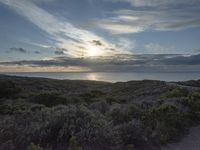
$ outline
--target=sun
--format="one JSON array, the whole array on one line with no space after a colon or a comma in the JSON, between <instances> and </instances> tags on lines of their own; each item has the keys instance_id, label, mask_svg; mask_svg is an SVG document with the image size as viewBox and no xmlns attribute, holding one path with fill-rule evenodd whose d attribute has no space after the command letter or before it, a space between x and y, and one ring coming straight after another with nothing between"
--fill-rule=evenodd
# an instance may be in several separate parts
<instances>
[{"instance_id":1,"label":"sun","mask_svg":"<svg viewBox=\"0 0 200 150\"><path fill-rule=\"evenodd\" d=\"M91 45L89 45L87 49L87 56L93 57L91 56L97 56L101 55L101 51L99 47Z\"/></svg>"}]
</instances>

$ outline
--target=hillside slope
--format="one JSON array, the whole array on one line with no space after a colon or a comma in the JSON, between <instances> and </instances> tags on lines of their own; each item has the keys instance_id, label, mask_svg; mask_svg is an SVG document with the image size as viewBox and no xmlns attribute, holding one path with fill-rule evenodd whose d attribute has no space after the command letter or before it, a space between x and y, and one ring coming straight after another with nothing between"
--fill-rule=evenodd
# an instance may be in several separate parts
<instances>
[{"instance_id":1,"label":"hillside slope","mask_svg":"<svg viewBox=\"0 0 200 150\"><path fill-rule=\"evenodd\" d=\"M184 87L181 83L168 83L161 81L151 81L149 80L112 83L92 81L54 80L54 79L37 78L15 77L0 75L0 149L17 150L62 150L66 149L73 150L113 150L130 150L134 149L143 150L153 150L160 149L164 145L181 140L188 133L188 129L193 126L198 125L200 120L200 89Z\"/></svg>"}]
</instances>

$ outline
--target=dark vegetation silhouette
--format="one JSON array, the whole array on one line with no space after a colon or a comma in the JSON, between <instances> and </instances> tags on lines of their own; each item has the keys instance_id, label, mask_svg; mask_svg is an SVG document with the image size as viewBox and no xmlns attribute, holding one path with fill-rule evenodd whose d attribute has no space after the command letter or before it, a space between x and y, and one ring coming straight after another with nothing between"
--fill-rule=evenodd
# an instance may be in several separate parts
<instances>
[{"instance_id":1,"label":"dark vegetation silhouette","mask_svg":"<svg viewBox=\"0 0 200 150\"><path fill-rule=\"evenodd\" d=\"M58 80L35 78L0 76L0 149L3 150L92 150L119 150L123 149L128 150L141 149L152 150L159 149L159 146L181 139L187 132L190 127L199 124L200 118L200 91L175 85L170 85L165 82L157 81L132 81L124 83L110 83L91 81L82 81ZM184 85L199 85L199 81L192 81L192 83L188 81L184 83L178 83Z\"/></svg>"}]
</instances>

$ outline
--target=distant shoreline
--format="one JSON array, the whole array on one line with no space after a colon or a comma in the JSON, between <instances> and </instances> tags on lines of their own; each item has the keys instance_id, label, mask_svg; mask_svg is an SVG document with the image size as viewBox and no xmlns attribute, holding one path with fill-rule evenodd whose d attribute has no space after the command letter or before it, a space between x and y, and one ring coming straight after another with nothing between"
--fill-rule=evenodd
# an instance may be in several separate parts
<instances>
[{"instance_id":1,"label":"distant shoreline","mask_svg":"<svg viewBox=\"0 0 200 150\"><path fill-rule=\"evenodd\" d=\"M146 72L1 72L0 74L5 75L15 76L30 77L40 77L54 79L59 79L78 80L91 80L109 82L125 82L135 80L133 81L144 80L152 80L169 81L167 82L173 81L178 82L176 81L181 81L196 80L200 79L200 72L150 72L152 73Z\"/></svg>"}]
</instances>

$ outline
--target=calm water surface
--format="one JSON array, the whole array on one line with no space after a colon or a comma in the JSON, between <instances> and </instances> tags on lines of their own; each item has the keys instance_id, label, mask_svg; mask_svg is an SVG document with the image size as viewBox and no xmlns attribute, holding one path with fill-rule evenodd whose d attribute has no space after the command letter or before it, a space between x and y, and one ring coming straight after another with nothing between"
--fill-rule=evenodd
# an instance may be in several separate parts
<instances>
[{"instance_id":1,"label":"calm water surface","mask_svg":"<svg viewBox=\"0 0 200 150\"><path fill-rule=\"evenodd\" d=\"M59 73L61 72L51 73L44 72L40 73L38 72L36 73L3 73L1 74L12 75L20 76L33 77L41 77L57 79L62 79L81 80L96 80L101 81L116 82L121 81L140 80L149 79L154 80L173 81L178 81L195 80L200 79L200 72L198 73L146 73L140 72L122 73L118 72L116 73L100 72L80 73Z\"/></svg>"}]
</instances>

